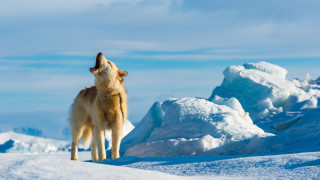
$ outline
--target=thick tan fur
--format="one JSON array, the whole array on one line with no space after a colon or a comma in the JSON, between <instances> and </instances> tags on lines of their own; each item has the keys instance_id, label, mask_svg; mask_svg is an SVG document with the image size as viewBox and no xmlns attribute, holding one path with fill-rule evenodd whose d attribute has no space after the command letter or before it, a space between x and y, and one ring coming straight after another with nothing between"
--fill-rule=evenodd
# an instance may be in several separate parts
<instances>
[{"instance_id":1,"label":"thick tan fur","mask_svg":"<svg viewBox=\"0 0 320 180\"><path fill-rule=\"evenodd\" d=\"M93 135L93 139L91 147L91 153L93 162L104 160L106 158L105 143L105 130L107 129L112 131L112 159L119 158L119 151L123 124L127 117L127 94L124 85L124 78L128 73L120 70L113 62L109 61L100 52L96 59L96 64L94 68L90 68L90 72L95 76L95 86L81 90L75 100L71 109L71 115L70 119L71 131L73 140L71 150L71 160L78 160L78 145L81 138L84 146L88 148Z\"/></svg>"}]
</instances>

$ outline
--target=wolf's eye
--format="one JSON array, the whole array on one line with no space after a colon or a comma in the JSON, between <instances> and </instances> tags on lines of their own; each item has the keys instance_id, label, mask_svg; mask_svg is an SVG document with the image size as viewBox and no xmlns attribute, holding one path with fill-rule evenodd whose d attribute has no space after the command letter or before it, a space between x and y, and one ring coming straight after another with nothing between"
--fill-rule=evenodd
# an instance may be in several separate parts
<instances>
[{"instance_id":1,"label":"wolf's eye","mask_svg":"<svg viewBox=\"0 0 320 180\"><path fill-rule=\"evenodd\" d=\"M109 63L111 67L112 65L110 61L109 61L108 60L108 65Z\"/></svg>"}]
</instances>

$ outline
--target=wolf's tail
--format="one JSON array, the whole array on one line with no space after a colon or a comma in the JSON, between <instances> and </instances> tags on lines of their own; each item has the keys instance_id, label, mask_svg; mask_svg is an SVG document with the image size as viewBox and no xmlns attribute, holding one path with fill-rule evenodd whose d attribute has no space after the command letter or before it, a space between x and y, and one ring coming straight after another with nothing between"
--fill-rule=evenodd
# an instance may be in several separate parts
<instances>
[{"instance_id":1,"label":"wolf's tail","mask_svg":"<svg viewBox=\"0 0 320 180\"><path fill-rule=\"evenodd\" d=\"M82 138L81 138L83 146L84 146L84 149L88 149L90 145L92 138L92 128L88 126L87 125L83 131Z\"/></svg>"}]
</instances>

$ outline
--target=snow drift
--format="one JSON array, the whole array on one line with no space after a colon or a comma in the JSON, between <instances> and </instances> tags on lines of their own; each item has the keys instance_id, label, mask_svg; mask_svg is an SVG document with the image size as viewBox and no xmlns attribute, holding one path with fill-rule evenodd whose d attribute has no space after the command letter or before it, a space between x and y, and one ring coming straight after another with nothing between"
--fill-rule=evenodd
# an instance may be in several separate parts
<instances>
[{"instance_id":1,"label":"snow drift","mask_svg":"<svg viewBox=\"0 0 320 180\"><path fill-rule=\"evenodd\" d=\"M170 99L162 103L155 103L141 122L130 134L123 139L122 144L122 153L126 156L175 156L198 155L210 152L210 154L236 154L239 152L233 152L232 146L227 147L226 145L246 140L257 136L262 137L271 136L261 129L254 125L248 114L245 114L239 102L234 99L219 99L220 105L204 99L194 98L183 98L179 99ZM232 108L228 107L229 103Z\"/></svg>"}]
</instances>

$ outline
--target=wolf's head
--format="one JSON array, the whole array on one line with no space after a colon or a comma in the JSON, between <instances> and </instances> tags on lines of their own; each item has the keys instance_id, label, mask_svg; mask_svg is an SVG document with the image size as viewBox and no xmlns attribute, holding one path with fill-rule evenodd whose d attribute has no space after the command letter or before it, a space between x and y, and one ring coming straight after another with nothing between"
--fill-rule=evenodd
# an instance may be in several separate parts
<instances>
[{"instance_id":1,"label":"wolf's head","mask_svg":"<svg viewBox=\"0 0 320 180\"><path fill-rule=\"evenodd\" d=\"M123 81L123 78L129 74L125 71L120 70L114 63L106 59L103 54L100 51L97 55L96 59L96 63L94 67L89 69L91 73L95 76L96 81L96 85L98 89L99 90L109 88L118 88L119 85L122 85Z\"/></svg>"}]
</instances>

